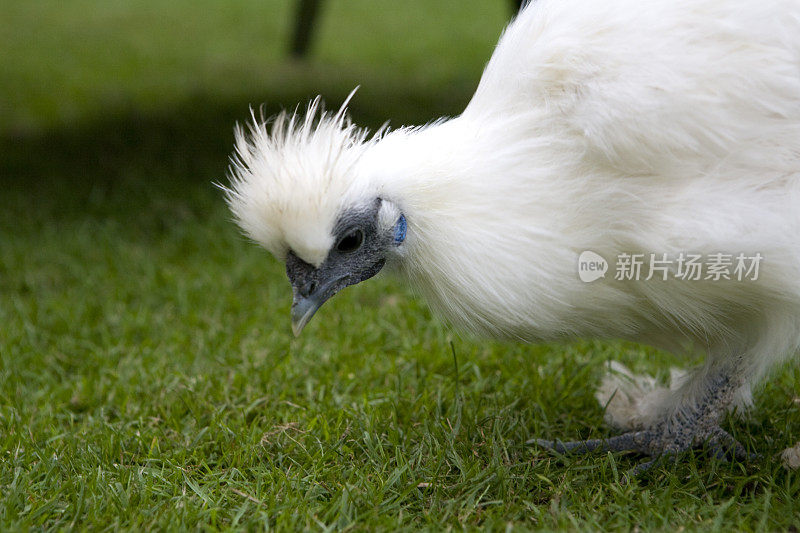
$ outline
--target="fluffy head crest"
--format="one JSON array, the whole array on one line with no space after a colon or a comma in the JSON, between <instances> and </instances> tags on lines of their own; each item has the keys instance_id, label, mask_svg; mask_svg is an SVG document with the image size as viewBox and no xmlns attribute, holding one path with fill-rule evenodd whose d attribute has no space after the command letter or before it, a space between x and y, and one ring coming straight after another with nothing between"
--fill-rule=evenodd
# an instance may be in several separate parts
<instances>
[{"instance_id":1,"label":"fluffy head crest","mask_svg":"<svg viewBox=\"0 0 800 533\"><path fill-rule=\"evenodd\" d=\"M377 138L377 134L368 140L366 131L353 125L344 113L350 96L335 114L325 112L318 97L309 104L304 118L284 112L270 121L258 120L251 111L252 121L246 130L237 124L235 132L236 140L230 176L230 188L225 188L227 200L237 222L248 236L258 242L282 261L290 249L306 262L318 266L323 262L333 243L333 229L338 217L343 210L371 200L368 184L358 174L356 163L367 147Z\"/></svg>"}]
</instances>

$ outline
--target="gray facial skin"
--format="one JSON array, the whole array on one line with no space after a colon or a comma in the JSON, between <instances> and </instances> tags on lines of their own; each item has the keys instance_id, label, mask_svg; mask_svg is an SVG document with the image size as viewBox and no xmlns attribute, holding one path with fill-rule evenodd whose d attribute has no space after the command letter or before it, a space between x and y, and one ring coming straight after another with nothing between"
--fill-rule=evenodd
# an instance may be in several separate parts
<instances>
[{"instance_id":1,"label":"gray facial skin","mask_svg":"<svg viewBox=\"0 0 800 533\"><path fill-rule=\"evenodd\" d=\"M305 262L290 251L286 260L286 271L293 288L293 302L291 312L293 333L297 336L319 308L330 298L344 288L375 276L385 264L387 250L392 246L393 238L391 229L380 233L377 223L377 218L381 200L377 199L368 206L343 212L336 224L334 231L334 244L322 265L318 268Z\"/></svg>"}]
</instances>

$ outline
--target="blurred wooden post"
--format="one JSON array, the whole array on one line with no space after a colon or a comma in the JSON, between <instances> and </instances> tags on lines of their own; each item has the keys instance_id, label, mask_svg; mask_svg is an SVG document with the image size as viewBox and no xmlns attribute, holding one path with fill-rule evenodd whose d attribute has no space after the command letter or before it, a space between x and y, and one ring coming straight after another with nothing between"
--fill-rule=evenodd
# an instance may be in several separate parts
<instances>
[{"instance_id":1,"label":"blurred wooden post","mask_svg":"<svg viewBox=\"0 0 800 533\"><path fill-rule=\"evenodd\" d=\"M307 54L314 28L315 21L317 17L321 0L298 0L296 4L295 23L290 52L293 57L302 58Z\"/></svg>"}]
</instances>

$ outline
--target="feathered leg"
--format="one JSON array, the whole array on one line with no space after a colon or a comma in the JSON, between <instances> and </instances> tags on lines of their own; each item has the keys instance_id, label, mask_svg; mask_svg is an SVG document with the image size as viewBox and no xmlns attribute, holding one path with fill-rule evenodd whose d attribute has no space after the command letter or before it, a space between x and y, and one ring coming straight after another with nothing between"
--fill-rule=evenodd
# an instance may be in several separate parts
<instances>
[{"instance_id":1,"label":"feathered leg","mask_svg":"<svg viewBox=\"0 0 800 533\"><path fill-rule=\"evenodd\" d=\"M674 407L666 408L663 414L643 428L606 439L595 439L567 442L533 439L527 442L546 447L560 453L585 453L599 450L616 452L633 451L657 458L673 456L678 453L706 443L716 458L724 458L730 455L740 460L748 458L745 448L719 425L721 419L736 398L746 381L740 364L727 364L716 368L700 370L669 395L668 401L675 403ZM654 464L653 460L636 467L632 473L637 474L645 471Z\"/></svg>"}]
</instances>

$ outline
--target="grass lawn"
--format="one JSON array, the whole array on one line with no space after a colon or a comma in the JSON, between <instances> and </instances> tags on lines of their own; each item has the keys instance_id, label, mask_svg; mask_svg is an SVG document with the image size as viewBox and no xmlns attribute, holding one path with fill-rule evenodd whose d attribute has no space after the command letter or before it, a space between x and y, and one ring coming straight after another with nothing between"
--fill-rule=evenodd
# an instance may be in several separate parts
<instances>
[{"instance_id":1,"label":"grass lawn","mask_svg":"<svg viewBox=\"0 0 800 533\"><path fill-rule=\"evenodd\" d=\"M350 289L326 305L297 340L289 328L290 290L281 265L239 235L213 182L224 180L234 121L246 118L249 105L264 103L267 113L296 105L321 92L334 107L359 83L351 114L364 125L416 123L458 112L466 104L507 16L507 1L327 0L312 58L296 63L284 57L292 2L273 0L209 1L34 0L4 6L0 29L0 404L0 529L356 529L503 529L792 530L800 528L800 473L785 471L777 455L800 438L800 368L785 368L757 393L757 407L748 420L729 420L725 426L762 457L750 463L715 463L698 451L623 486L617 480L640 459L614 455L564 458L522 444L529 437L570 438L610 435L593 395L606 360L617 359L638 370L666 377L673 358L645 347L615 342L532 346L481 341L454 333L401 285L387 276Z\"/></svg>"}]
</instances>

